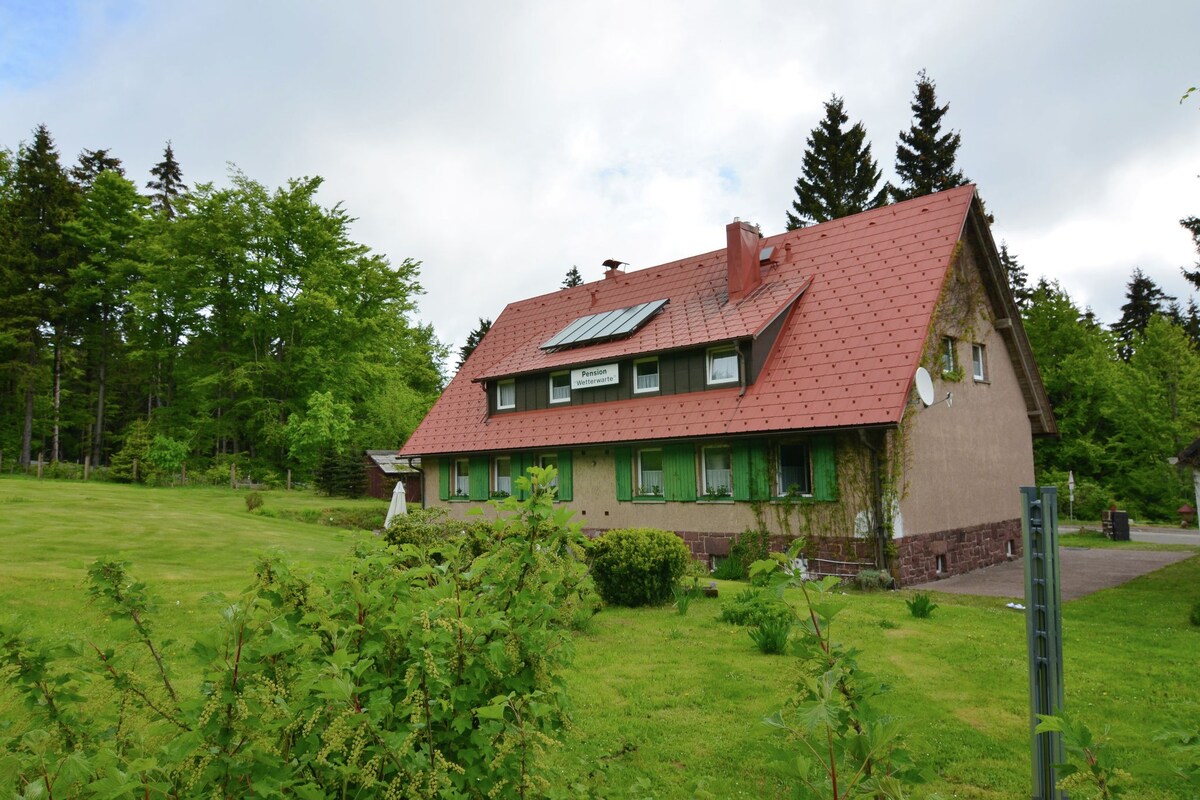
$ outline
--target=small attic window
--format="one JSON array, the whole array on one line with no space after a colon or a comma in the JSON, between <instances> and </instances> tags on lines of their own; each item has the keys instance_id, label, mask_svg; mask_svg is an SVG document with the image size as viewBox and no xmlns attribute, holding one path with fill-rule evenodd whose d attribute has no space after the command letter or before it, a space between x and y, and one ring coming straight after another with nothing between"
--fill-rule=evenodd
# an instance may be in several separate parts
<instances>
[{"instance_id":1,"label":"small attic window","mask_svg":"<svg viewBox=\"0 0 1200 800\"><path fill-rule=\"evenodd\" d=\"M759 260L760 264L766 263L771 261L775 250L775 246L768 246L763 248L760 252Z\"/></svg>"}]
</instances>

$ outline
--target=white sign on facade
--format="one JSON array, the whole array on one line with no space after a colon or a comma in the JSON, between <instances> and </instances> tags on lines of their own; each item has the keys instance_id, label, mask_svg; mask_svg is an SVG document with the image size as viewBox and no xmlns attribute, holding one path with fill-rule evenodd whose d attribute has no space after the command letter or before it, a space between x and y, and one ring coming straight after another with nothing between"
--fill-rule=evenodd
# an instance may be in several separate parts
<instances>
[{"instance_id":1,"label":"white sign on facade","mask_svg":"<svg viewBox=\"0 0 1200 800\"><path fill-rule=\"evenodd\" d=\"M619 381L619 371L617 363L575 369L571 370L571 390L590 388L608 385L616 385Z\"/></svg>"}]
</instances>

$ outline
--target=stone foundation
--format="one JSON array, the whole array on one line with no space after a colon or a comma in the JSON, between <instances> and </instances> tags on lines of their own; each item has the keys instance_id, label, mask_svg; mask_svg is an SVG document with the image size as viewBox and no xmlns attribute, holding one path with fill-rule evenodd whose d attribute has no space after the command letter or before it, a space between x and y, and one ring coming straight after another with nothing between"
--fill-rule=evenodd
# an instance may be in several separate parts
<instances>
[{"instance_id":1,"label":"stone foundation","mask_svg":"<svg viewBox=\"0 0 1200 800\"><path fill-rule=\"evenodd\" d=\"M1020 558L1022 554L1022 530L1020 518L964 528L906 537L896 540L896 554L893 560L892 574L902 586L931 581ZM1007 552L1011 542L1012 553Z\"/></svg>"},{"instance_id":2,"label":"stone foundation","mask_svg":"<svg viewBox=\"0 0 1200 800\"><path fill-rule=\"evenodd\" d=\"M1022 557L1021 520L1014 519L964 528L905 537L895 541L896 553L891 561L890 572L899 586L928 582ZM810 573L851 576L875 562L875 543L868 539L832 537L817 539L810 543L807 552ZM712 568L714 557L726 557L738 534L676 531L689 548L694 559ZM771 551L785 551L791 542L786 537L772 536L769 544ZM587 536L594 537L606 532L600 529L584 529ZM1011 542L1012 553L1007 552Z\"/></svg>"}]
</instances>

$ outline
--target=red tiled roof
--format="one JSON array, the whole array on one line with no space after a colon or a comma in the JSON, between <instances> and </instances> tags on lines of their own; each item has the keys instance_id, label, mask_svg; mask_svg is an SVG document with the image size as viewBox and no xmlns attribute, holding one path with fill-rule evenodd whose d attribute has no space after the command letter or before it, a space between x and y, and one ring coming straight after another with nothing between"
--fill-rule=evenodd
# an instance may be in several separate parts
<instances>
[{"instance_id":1,"label":"red tiled roof","mask_svg":"<svg viewBox=\"0 0 1200 800\"><path fill-rule=\"evenodd\" d=\"M975 193L970 185L763 239L762 247L774 246L775 263L763 271L763 284L739 303L728 303L725 249L509 304L400 452L405 455L473 452L899 423L942 286ZM487 399L480 380L754 336L801 293L758 379L739 397L739 387L487 416ZM630 338L546 353L538 346L577 317L669 297L669 305Z\"/></svg>"}]
</instances>

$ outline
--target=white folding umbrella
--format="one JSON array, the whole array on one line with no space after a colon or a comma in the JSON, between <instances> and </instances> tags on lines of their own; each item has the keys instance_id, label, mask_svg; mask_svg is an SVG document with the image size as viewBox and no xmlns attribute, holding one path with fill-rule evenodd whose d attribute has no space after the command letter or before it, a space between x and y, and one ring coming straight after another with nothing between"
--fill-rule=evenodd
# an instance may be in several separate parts
<instances>
[{"instance_id":1,"label":"white folding umbrella","mask_svg":"<svg viewBox=\"0 0 1200 800\"><path fill-rule=\"evenodd\" d=\"M385 520L385 528L389 525L393 518L398 515L407 515L405 492L405 485L403 481L398 481L394 489L390 505Z\"/></svg>"}]
</instances>

